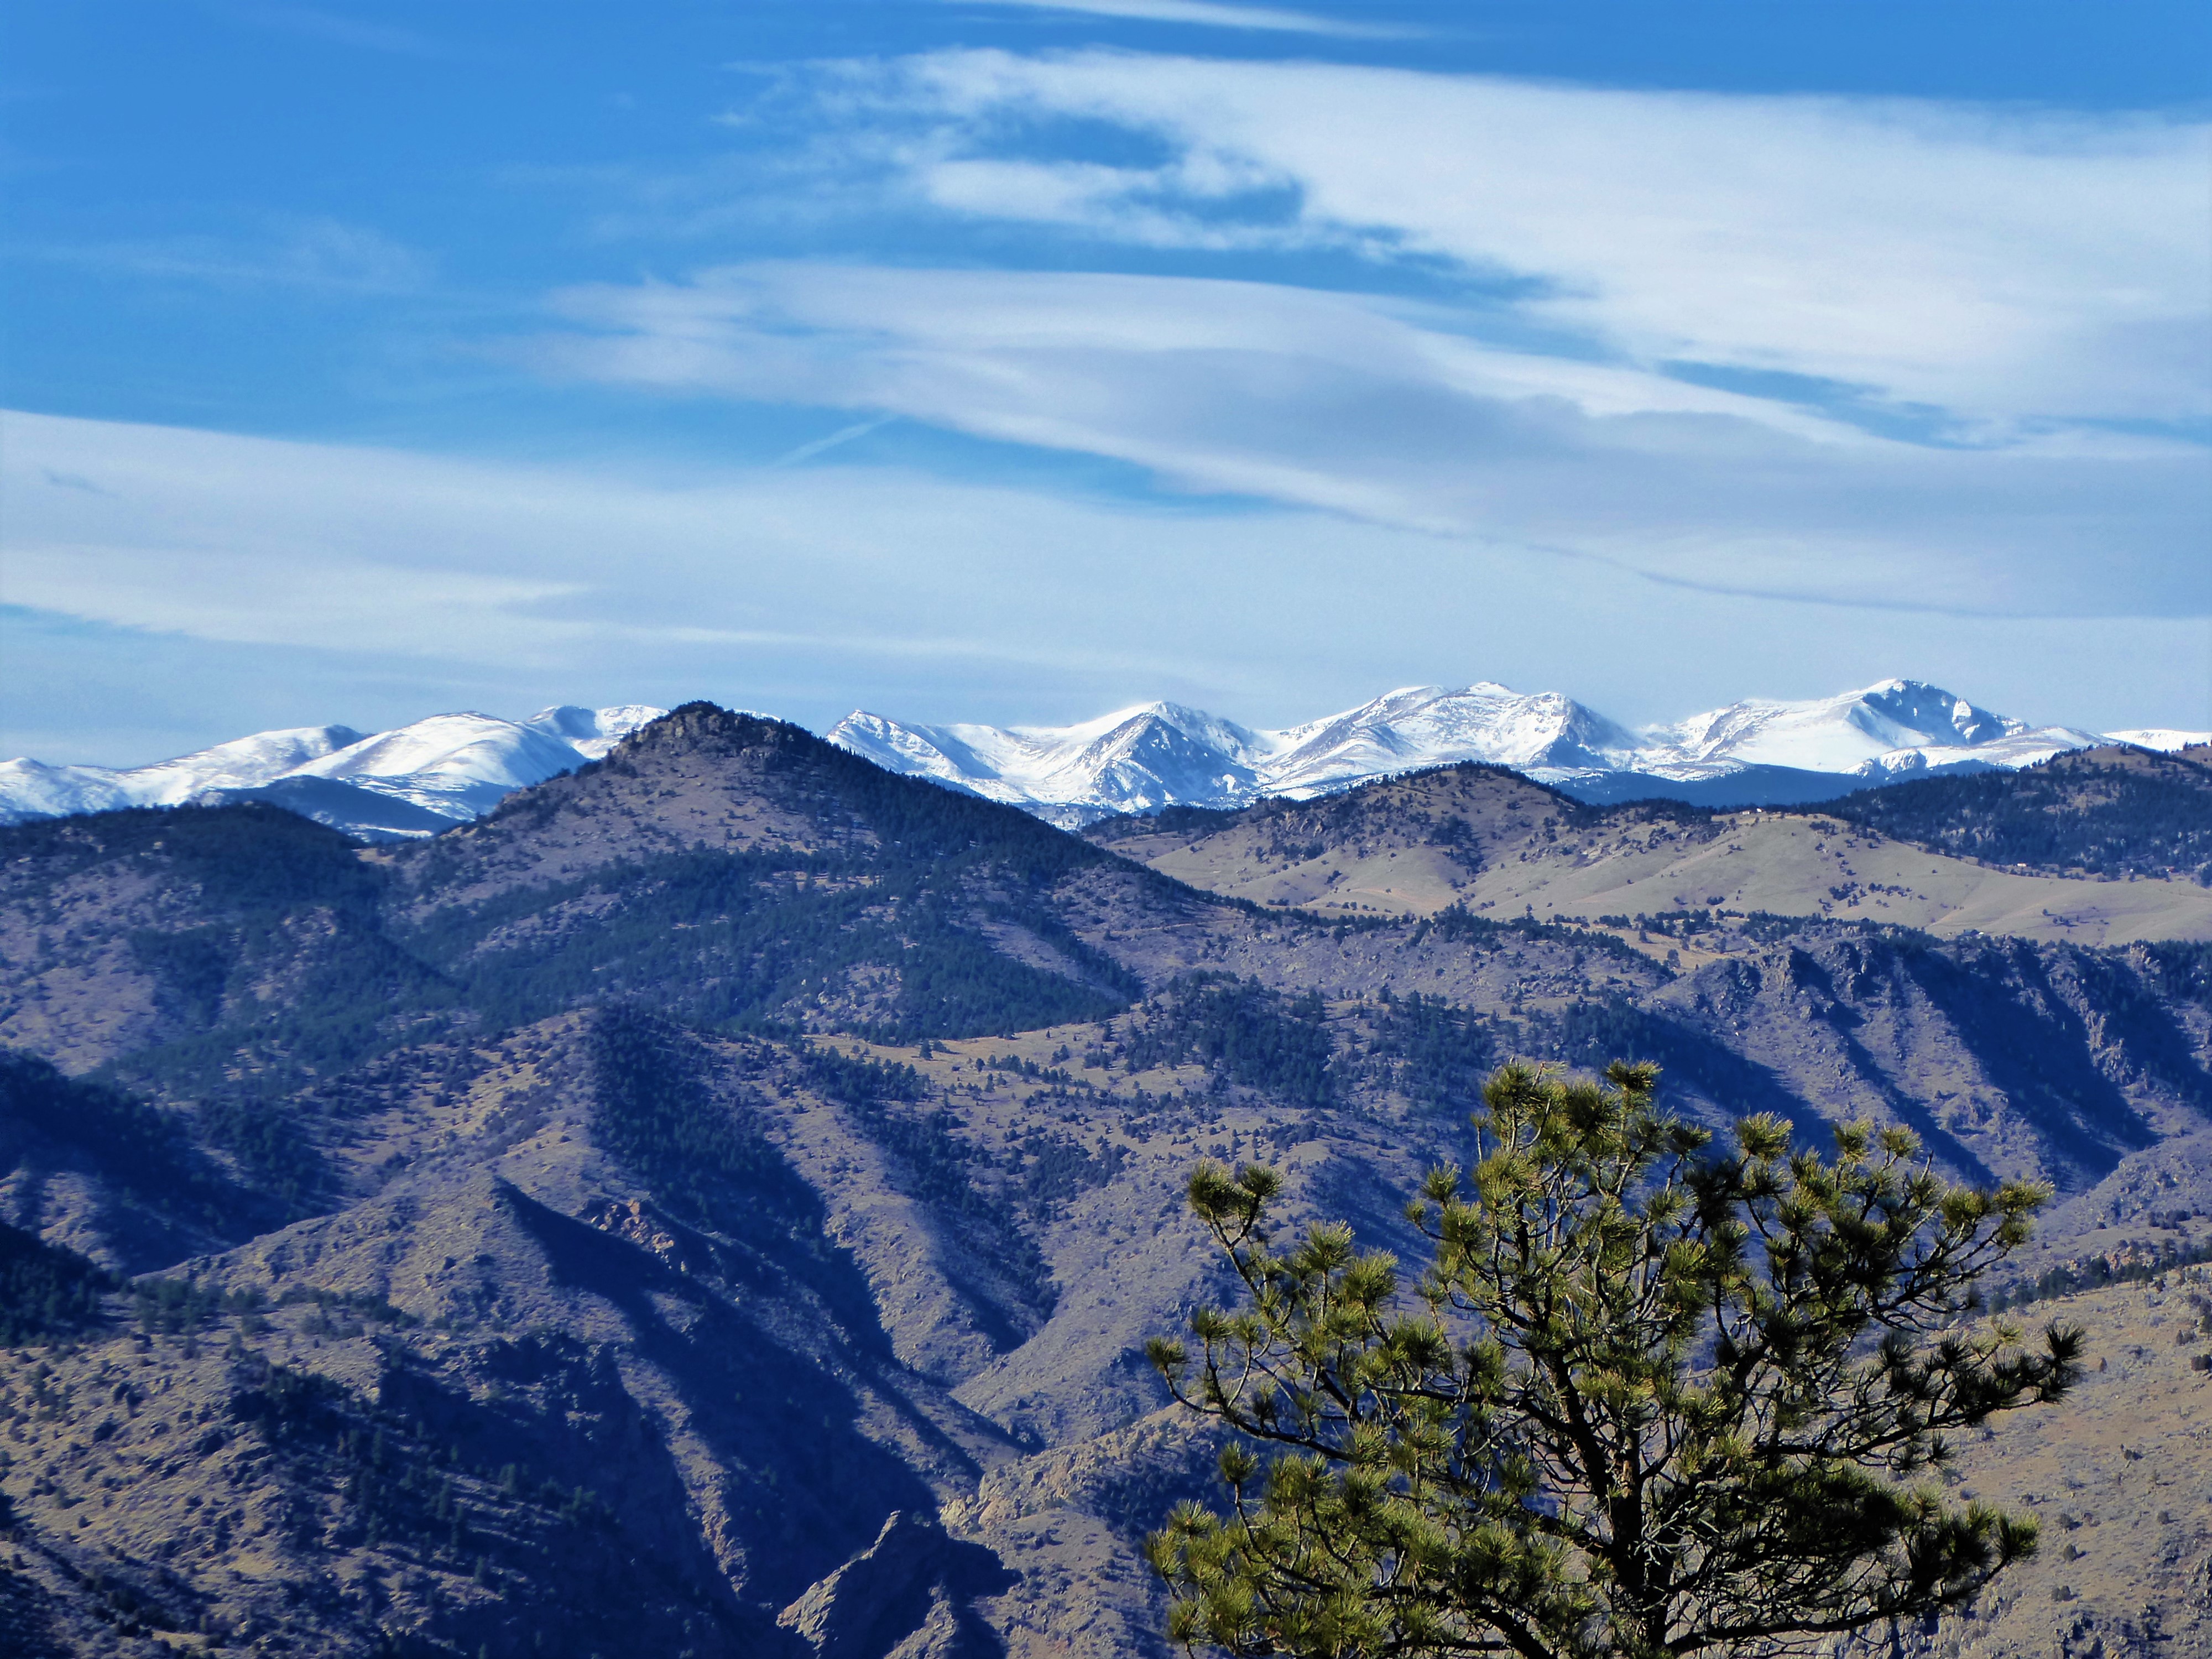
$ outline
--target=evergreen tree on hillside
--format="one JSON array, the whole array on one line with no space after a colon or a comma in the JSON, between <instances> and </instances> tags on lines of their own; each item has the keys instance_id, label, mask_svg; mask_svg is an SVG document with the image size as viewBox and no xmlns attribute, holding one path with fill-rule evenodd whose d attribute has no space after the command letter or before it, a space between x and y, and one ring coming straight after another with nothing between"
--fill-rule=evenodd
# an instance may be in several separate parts
<instances>
[{"instance_id":1,"label":"evergreen tree on hillside","mask_svg":"<svg viewBox=\"0 0 2212 1659\"><path fill-rule=\"evenodd\" d=\"M34 1235L0 1223L0 1346L12 1346L58 1335L72 1334L96 1326L100 1322L102 1295L118 1287L118 1281L92 1261L61 1247L46 1243Z\"/></svg>"},{"instance_id":2,"label":"evergreen tree on hillside","mask_svg":"<svg viewBox=\"0 0 2212 1659\"><path fill-rule=\"evenodd\" d=\"M1175 1595L1170 1633L1190 1650L1345 1659L1497 1652L1540 1659L1799 1652L1832 1635L1960 1604L2035 1545L2033 1520L1948 1499L1926 1477L1947 1460L1946 1434L2064 1393L2077 1376L2080 1334L2052 1328L2032 1347L2013 1328L1976 1317L1975 1279L2025 1240L2043 1188L1954 1187L1932 1171L1905 1131L1844 1126L1832 1160L1792 1150L1790 1125L1770 1115L1743 1120L1728 1153L1654 1106L1656 1067L1615 1063L1601 1085L1516 1064L1492 1077L1477 1123L1486 1153L1470 1172L1437 1170L1408 1211L1435 1255L1410 1297L1391 1256L1356 1250L1348 1227L1318 1224L1279 1250L1266 1223L1280 1178L1264 1168L1200 1167L1189 1198L1244 1285L1243 1306L1197 1314L1191 1342L1154 1342L1152 1355L1181 1401L1242 1432L1221 1460L1231 1501L1225 1516L1185 1505L1149 1546ZM1252 1441L1282 1449L1264 1464Z\"/></svg>"}]
</instances>

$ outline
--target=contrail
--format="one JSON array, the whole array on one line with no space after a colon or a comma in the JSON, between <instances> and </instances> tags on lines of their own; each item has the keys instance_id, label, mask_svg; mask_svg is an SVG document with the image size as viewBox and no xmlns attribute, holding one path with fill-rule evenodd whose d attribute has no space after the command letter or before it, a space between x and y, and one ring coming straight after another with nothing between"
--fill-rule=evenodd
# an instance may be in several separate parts
<instances>
[{"instance_id":1,"label":"contrail","mask_svg":"<svg viewBox=\"0 0 2212 1659\"><path fill-rule=\"evenodd\" d=\"M848 426L823 438L801 445L769 463L769 467L781 467L799 464L836 447L873 431L897 418L896 415L884 416Z\"/></svg>"}]
</instances>

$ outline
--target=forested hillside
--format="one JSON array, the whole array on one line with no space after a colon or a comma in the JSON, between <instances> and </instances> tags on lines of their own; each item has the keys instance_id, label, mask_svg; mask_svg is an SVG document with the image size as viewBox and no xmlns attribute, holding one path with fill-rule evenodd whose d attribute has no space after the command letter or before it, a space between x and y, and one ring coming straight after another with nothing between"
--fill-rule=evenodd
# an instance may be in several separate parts
<instances>
[{"instance_id":1,"label":"forested hillside","mask_svg":"<svg viewBox=\"0 0 2212 1659\"><path fill-rule=\"evenodd\" d=\"M1926 848L2002 866L2021 866L2106 877L2173 876L2212 887L2212 751L2201 748L2168 755L2135 748L2067 752L2033 768L1914 781L1852 794L1823 810L1855 824Z\"/></svg>"},{"instance_id":2,"label":"forested hillside","mask_svg":"<svg viewBox=\"0 0 2212 1659\"><path fill-rule=\"evenodd\" d=\"M1468 1112L1488 1070L1516 1054L1587 1067L1624 1054L1658 1060L1670 1104L1706 1122L1777 1110L1808 1139L1853 1115L1910 1127L1951 1175L2050 1180L2065 1200L2016 1291L2069 1262L2086 1282L2177 1260L2212 1241L2212 967L2201 944L1927 932L1829 902L1799 914L1718 902L1643 872L1735 858L1711 815L1655 807L1600 818L1509 775L1471 768L1255 815L1182 815L1075 838L1021 812L882 772L793 728L695 704L434 842L370 849L265 805L108 814L0 831L0 1649L30 1655L234 1650L362 1655L1164 1655L1158 1595L1135 1546L1178 1499L1211 1491L1211 1443L1168 1404L1141 1352L1216 1284L1179 1194L1199 1158L1267 1160L1285 1172L1295 1215L1346 1216L1371 1241L1403 1241L1402 1200L1425 1165L1468 1152ZM1630 909L1494 900L1484 880L1547 881L1610 866L1656 890ZM1827 886L1877 838L1832 813L1803 848ZM1437 892L1421 908L1351 896L1375 870L1418 863ZM2212 1652L2201 1608L2179 1589L2160 1603L2173 1653ZM2212 1553L2202 1505L2171 1524L2185 1584ZM1304 869L1319 884L1308 903L1254 887Z\"/></svg>"}]
</instances>

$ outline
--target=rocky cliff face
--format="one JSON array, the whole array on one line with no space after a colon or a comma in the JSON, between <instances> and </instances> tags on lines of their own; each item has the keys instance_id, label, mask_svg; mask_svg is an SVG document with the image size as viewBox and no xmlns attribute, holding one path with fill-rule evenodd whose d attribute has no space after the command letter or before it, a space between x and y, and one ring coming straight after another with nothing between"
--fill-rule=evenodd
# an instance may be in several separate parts
<instances>
[{"instance_id":1,"label":"rocky cliff face","mask_svg":"<svg viewBox=\"0 0 2212 1659\"><path fill-rule=\"evenodd\" d=\"M2047 1255L2203 1242L2212 1206L2192 1137L2212 1127L2212 1000L2200 949L2148 940L2123 949L1711 910L1585 927L1431 903L1423 914L1271 908L1211 892L1119 855L1158 842L1076 840L1018 811L889 775L791 728L693 704L459 831L369 853L265 807L110 814L0 831L0 1222L125 1274L97 1316L64 1297L0 1363L0 1647L28 1654L149 1653L199 1646L324 1654L1118 1655L1162 1652L1158 1598L1134 1547L1174 1502L1208 1492L1212 1447L1166 1406L1140 1350L1220 1286L1179 1194L1199 1158L1263 1158L1285 1170L1302 1213L1343 1215L1382 1242L1422 1165L1464 1152L1466 1112L1484 1072L1514 1053L1589 1065L1623 1053L1657 1059L1681 1110L1903 1121L1957 1175L2038 1175L2066 1194ZM1222 871L1348 846L1371 861L1427 848L1462 872L1559 866L1557 798L1485 772L1454 775L1449 801L1393 784L1276 818L1140 832L1210 836ZM2212 1543L2194 1510L2183 1558Z\"/></svg>"}]
</instances>

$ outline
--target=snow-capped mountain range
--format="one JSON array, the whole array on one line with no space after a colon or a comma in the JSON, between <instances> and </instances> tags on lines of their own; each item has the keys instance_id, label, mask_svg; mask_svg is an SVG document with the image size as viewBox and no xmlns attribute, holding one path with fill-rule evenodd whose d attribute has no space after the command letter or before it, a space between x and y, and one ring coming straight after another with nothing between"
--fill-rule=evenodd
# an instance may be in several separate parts
<instances>
[{"instance_id":1,"label":"snow-capped mountain range","mask_svg":"<svg viewBox=\"0 0 2212 1659\"><path fill-rule=\"evenodd\" d=\"M428 835L481 815L509 793L605 756L623 738L665 712L654 707L623 706L597 709L562 706L515 721L474 713L436 715L381 734L366 735L340 725L262 732L169 760L131 769L52 765L23 757L0 763L0 824L129 807L264 799L349 831L382 837Z\"/></svg>"},{"instance_id":2,"label":"snow-capped mountain range","mask_svg":"<svg viewBox=\"0 0 2212 1659\"><path fill-rule=\"evenodd\" d=\"M1673 724L1632 732L1559 693L1520 694L1498 684L1404 688L1338 714L1281 730L1253 729L1172 702L1152 702L1068 726L929 726L856 710L827 733L830 740L885 768L1014 805L1071 828L1115 813L1153 811L1170 805L1236 806L1267 796L1315 797L1388 775L1468 760L1503 765L1589 801L1666 795L1715 805L1801 804L1920 774L2025 766L2064 750L2118 741L2166 750L2212 740L2212 733L2163 729L2100 733L2070 726L2030 727L1921 682L1892 680L1832 697L1798 702L1748 699ZM563 705L516 721L472 713L437 715L377 735L333 725L260 733L178 758L125 769L0 762L0 823L136 806L264 799L365 837L427 836L486 812L507 793L605 756L619 740L665 711L629 705L596 709Z\"/></svg>"},{"instance_id":3,"label":"snow-capped mountain range","mask_svg":"<svg viewBox=\"0 0 2212 1659\"><path fill-rule=\"evenodd\" d=\"M1173 703L1153 702L1066 727L920 726L859 711L831 730L830 739L885 766L1029 808L1066 824L1176 805L1235 805L1268 795L1310 798L1387 774L1469 760L1504 765L1588 800L1670 796L1717 805L1787 804L1833 798L1851 789L1920 774L2028 765L2064 750L2115 741L2176 749L2212 734L2163 730L2100 733L2070 726L2030 727L1921 682L1892 680L1830 698L1796 702L1752 699L1634 733L1559 693L1521 694L1495 684L1401 689L1337 715L1279 731L1251 730Z\"/></svg>"}]
</instances>

